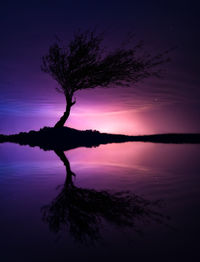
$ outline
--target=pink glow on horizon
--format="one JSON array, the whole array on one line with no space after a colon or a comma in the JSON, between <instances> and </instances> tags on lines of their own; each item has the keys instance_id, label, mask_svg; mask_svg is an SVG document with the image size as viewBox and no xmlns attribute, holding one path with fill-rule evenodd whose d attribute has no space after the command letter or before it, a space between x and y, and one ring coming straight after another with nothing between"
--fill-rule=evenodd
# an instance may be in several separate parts
<instances>
[{"instance_id":1,"label":"pink glow on horizon","mask_svg":"<svg viewBox=\"0 0 200 262\"><path fill-rule=\"evenodd\" d=\"M114 133L120 133L130 135L135 134L150 133L154 132L142 122L137 114L139 110L131 109L126 110L123 106L120 110L119 104L117 107L113 105L109 107L94 106L90 105L91 106L77 106L72 109L70 116L68 120L65 125L74 128L83 130L88 129L97 130L101 132ZM54 111L54 115L56 115L56 120L59 119L63 112L59 110L60 111ZM147 110L149 109L144 109Z\"/></svg>"},{"instance_id":2,"label":"pink glow on horizon","mask_svg":"<svg viewBox=\"0 0 200 262\"><path fill-rule=\"evenodd\" d=\"M121 133L132 134L141 133L145 129L143 125L139 122L139 119L133 118L133 117L129 111L123 112L125 111L119 111L115 113L109 112L105 114L98 113L98 112L91 114L80 113L80 114L72 114L69 120L68 125L68 126L79 129L88 129L97 130L101 132L117 133Z\"/></svg>"},{"instance_id":3,"label":"pink glow on horizon","mask_svg":"<svg viewBox=\"0 0 200 262\"><path fill-rule=\"evenodd\" d=\"M65 125L74 128L82 130L90 129L110 133L116 133L131 135L135 135L163 133L199 132L199 123L198 119L199 115L195 115L186 110L187 104L176 103L170 99L165 99L160 96L141 95L137 93L124 95L122 92L114 93L107 89L105 93L97 89L87 93L81 92L77 97L77 103L72 108L70 116ZM51 96L47 99L43 96L41 99L35 98L29 100L19 99L5 97L0 105L1 111L1 121L5 123L0 127L0 133L9 134L20 132L26 132L30 130L38 130L44 126L54 126L63 114L66 106L64 97L56 93L57 97Z\"/></svg>"}]
</instances>

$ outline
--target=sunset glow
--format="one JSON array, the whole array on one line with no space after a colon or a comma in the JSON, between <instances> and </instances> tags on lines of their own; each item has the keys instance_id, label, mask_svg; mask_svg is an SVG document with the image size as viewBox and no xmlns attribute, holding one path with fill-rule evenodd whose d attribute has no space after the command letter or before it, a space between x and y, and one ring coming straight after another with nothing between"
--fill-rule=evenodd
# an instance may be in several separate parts
<instances>
[{"instance_id":1,"label":"sunset glow","mask_svg":"<svg viewBox=\"0 0 200 262\"><path fill-rule=\"evenodd\" d=\"M0 12L0 211L0 262L61 262L65 261L80 262L145 262L150 261L173 262L195 262L199 261L200 181L200 42L199 25L200 27L199 1L168 0L164 1L88 0L24 1L9 0L1 1Z\"/></svg>"}]
</instances>

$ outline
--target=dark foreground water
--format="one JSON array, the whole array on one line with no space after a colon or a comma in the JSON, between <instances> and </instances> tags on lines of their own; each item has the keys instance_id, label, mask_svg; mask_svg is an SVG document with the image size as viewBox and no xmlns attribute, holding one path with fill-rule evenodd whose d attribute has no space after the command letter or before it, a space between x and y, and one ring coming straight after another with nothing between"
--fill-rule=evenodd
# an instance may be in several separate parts
<instances>
[{"instance_id":1,"label":"dark foreground water","mask_svg":"<svg viewBox=\"0 0 200 262\"><path fill-rule=\"evenodd\" d=\"M0 145L0 262L21 261L51 262L56 261L199 261L200 215L200 145L170 145L147 143L132 143L103 145L96 148L80 148L66 152L43 151L38 148L33 148L6 143ZM115 194L122 191L127 192Z\"/></svg>"}]
</instances>

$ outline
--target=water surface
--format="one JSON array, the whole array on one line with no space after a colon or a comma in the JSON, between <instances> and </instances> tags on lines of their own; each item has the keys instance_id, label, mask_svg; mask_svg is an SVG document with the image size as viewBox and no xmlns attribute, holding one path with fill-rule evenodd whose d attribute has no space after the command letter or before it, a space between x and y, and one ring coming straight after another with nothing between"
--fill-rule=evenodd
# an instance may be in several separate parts
<instances>
[{"instance_id":1,"label":"water surface","mask_svg":"<svg viewBox=\"0 0 200 262\"><path fill-rule=\"evenodd\" d=\"M0 145L0 209L1 213L0 220L0 247L1 261L65 261L73 259L73 261L148 261L194 261L198 261L199 224L200 214L199 208L200 200L200 168L199 159L200 149L199 145L174 145L132 142L127 143L103 145L96 148L79 148L64 152L69 163L71 172L75 174L72 178L73 186L81 188L84 198L87 192L99 192L103 190L111 195L121 191L128 191L140 198L151 202L159 200L159 204L151 207L162 216L156 221L155 216L152 220L149 214L133 217L135 227L114 224L104 219L98 221L99 233L99 239L89 239L80 241L63 223L61 228L55 232L44 218L43 207L51 205L58 196L63 197L62 190L66 191L66 167L57 154L52 151L44 151L38 148L34 148L7 143ZM58 205L64 203L59 200Z\"/></svg>"}]
</instances>

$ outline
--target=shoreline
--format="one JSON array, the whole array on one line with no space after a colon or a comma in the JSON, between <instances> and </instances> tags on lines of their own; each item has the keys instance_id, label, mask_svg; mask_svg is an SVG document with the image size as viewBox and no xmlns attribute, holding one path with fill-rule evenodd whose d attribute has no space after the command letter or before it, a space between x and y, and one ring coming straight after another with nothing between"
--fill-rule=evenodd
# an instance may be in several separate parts
<instances>
[{"instance_id":1,"label":"shoreline","mask_svg":"<svg viewBox=\"0 0 200 262\"><path fill-rule=\"evenodd\" d=\"M94 147L98 146L102 144L114 143L133 142L145 142L175 144L200 144L200 133L189 134L185 133L177 134L177 133L145 135L130 136L121 134L117 134L101 133L99 131L85 130L82 131L71 128L65 127L59 128L45 127L37 131L32 130L28 132L22 132L17 134L9 135L0 134L0 143L8 142L17 143L21 145L28 145L32 147L37 146L44 150L53 150L57 149L62 150L67 150L79 147Z\"/></svg>"}]
</instances>

